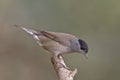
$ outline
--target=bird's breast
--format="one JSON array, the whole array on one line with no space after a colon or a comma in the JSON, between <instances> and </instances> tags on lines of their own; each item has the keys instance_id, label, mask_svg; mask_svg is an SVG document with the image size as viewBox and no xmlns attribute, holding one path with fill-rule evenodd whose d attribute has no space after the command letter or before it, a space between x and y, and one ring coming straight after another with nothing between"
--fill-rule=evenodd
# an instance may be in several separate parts
<instances>
[{"instance_id":1,"label":"bird's breast","mask_svg":"<svg viewBox=\"0 0 120 80\"><path fill-rule=\"evenodd\" d=\"M69 47L62 45L57 42L53 41L49 41L51 42L47 42L43 43L43 46L42 47L46 50L54 54L60 54L65 53L69 53L70 51Z\"/></svg>"}]
</instances>

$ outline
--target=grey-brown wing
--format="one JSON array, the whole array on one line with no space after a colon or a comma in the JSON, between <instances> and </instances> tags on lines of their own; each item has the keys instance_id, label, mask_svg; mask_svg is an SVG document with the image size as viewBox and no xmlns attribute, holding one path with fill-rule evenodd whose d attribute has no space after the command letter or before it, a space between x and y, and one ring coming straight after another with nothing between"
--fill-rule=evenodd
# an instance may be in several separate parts
<instances>
[{"instance_id":1,"label":"grey-brown wing","mask_svg":"<svg viewBox=\"0 0 120 80\"><path fill-rule=\"evenodd\" d=\"M74 39L78 39L74 36L69 34L56 32L44 31L40 31L41 34L45 36L45 37L55 41L61 44L66 46L70 46L71 45L70 41Z\"/></svg>"}]
</instances>

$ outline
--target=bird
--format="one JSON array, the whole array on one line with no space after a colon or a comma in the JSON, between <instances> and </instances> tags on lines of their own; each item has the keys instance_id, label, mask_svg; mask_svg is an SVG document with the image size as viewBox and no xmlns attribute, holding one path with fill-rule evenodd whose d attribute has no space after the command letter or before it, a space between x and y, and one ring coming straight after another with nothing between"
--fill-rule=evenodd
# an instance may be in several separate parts
<instances>
[{"instance_id":1,"label":"bird","mask_svg":"<svg viewBox=\"0 0 120 80\"><path fill-rule=\"evenodd\" d=\"M29 29L25 27L18 25L13 25L17 27L18 27L29 34L30 35L34 38L39 45L40 46L45 50L53 55L57 56L65 54L74 53L79 53L84 55L87 60L88 56L88 45L84 40L80 39L75 36L71 34L59 32L48 31L46 30L41 30Z\"/></svg>"}]
</instances>

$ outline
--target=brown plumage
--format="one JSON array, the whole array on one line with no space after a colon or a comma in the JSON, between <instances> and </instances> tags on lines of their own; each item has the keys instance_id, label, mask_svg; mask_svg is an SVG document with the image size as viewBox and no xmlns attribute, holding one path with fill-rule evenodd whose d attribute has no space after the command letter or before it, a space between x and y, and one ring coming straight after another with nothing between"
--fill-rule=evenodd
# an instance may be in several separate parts
<instances>
[{"instance_id":1,"label":"brown plumage","mask_svg":"<svg viewBox=\"0 0 120 80\"><path fill-rule=\"evenodd\" d=\"M85 50L88 50L87 44L83 41L78 41L79 39L73 35L65 33L57 32L48 31L40 30L34 30L25 28L21 26L16 25L14 26L19 27L26 32L31 35L32 35L39 45L49 52L55 55L70 53L75 52L82 53L83 55L83 51L85 55L86 55ZM79 44L84 43L82 46ZM82 49L83 46L83 50Z\"/></svg>"}]
</instances>

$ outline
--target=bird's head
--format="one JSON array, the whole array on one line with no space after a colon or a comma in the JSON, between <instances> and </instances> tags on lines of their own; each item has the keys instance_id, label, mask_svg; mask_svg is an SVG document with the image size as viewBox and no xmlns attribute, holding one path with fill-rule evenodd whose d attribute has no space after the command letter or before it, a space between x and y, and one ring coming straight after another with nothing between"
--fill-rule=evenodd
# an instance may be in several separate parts
<instances>
[{"instance_id":1,"label":"bird's head","mask_svg":"<svg viewBox=\"0 0 120 80\"><path fill-rule=\"evenodd\" d=\"M86 42L80 39L78 39L78 41L80 45L80 54L81 52L84 56L85 54L85 58L88 58L88 46Z\"/></svg>"}]
</instances>

